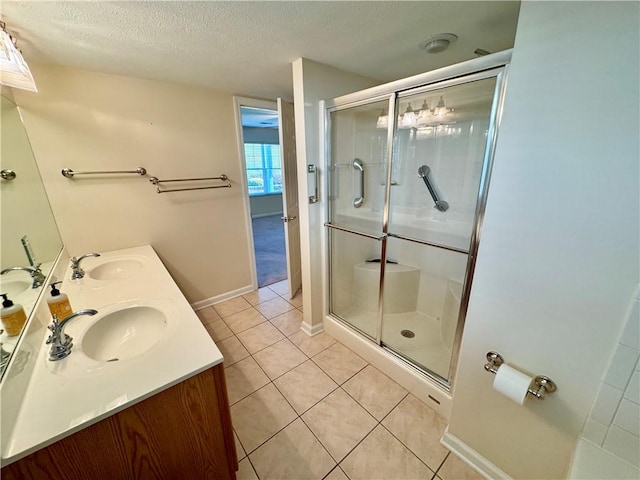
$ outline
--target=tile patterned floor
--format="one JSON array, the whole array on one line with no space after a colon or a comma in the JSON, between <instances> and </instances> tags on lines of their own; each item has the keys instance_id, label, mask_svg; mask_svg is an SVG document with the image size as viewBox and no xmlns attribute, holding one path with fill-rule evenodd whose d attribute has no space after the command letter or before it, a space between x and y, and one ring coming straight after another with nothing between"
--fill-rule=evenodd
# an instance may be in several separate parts
<instances>
[{"instance_id":1,"label":"tile patterned floor","mask_svg":"<svg viewBox=\"0 0 640 480\"><path fill-rule=\"evenodd\" d=\"M394 479L473 480L483 478L439 444L439 440L446 426L444 419L399 385L343 345L324 333L310 337L300 330L302 319L302 298L300 293L293 299L287 299L288 285L284 281L198 311L197 314L225 357L225 370L239 462L238 479L353 479Z\"/></svg>"}]
</instances>

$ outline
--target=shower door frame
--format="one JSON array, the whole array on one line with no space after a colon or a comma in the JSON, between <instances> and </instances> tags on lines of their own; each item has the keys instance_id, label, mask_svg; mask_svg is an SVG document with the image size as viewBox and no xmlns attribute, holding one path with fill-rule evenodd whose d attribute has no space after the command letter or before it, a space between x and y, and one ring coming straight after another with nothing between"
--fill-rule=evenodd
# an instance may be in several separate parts
<instances>
[{"instance_id":1,"label":"shower door frame","mask_svg":"<svg viewBox=\"0 0 640 480\"><path fill-rule=\"evenodd\" d=\"M325 171L329 173L331 165L331 147L330 143L331 113L388 99L388 117L391 121L387 127L385 200L382 215L382 232L378 237L331 224L331 203L325 200L324 223L327 228L324 233L323 245L327 254L325 258L325 313L395 357L449 393L454 382L466 316L485 209L498 129L502 115L508 70L512 49L500 52L343 96L321 102L323 117L321 132ZM389 205L394 147L393 141L397 130L397 120L396 107L402 97L488 78L495 78L496 82L489 120L488 132L479 185L476 206L458 317L451 356L448 378L444 378L433 372L422 368L409 359L385 345L382 339L384 281L390 205ZM332 277L330 237L333 229L382 241L381 253L376 334L375 343L370 336L329 310L332 304L330 283ZM330 174L324 175L323 190L329 194L330 179ZM425 244L432 246L451 250L451 248L441 245Z\"/></svg>"}]
</instances>

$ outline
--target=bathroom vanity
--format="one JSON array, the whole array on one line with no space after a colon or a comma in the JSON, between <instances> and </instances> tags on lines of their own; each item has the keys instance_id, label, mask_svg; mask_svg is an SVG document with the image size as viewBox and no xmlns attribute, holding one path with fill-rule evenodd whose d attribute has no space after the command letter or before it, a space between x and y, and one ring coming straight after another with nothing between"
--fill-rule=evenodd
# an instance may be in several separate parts
<instances>
[{"instance_id":1,"label":"bathroom vanity","mask_svg":"<svg viewBox=\"0 0 640 480\"><path fill-rule=\"evenodd\" d=\"M145 478L164 479L186 478L209 479L235 478L237 466L225 384L223 366L219 365L186 380L166 390L80 431L3 468L2 475L4 479L86 479L90 478L135 479ZM56 410L53 405L46 410Z\"/></svg>"},{"instance_id":2,"label":"bathroom vanity","mask_svg":"<svg viewBox=\"0 0 640 480\"><path fill-rule=\"evenodd\" d=\"M225 382L222 355L151 247L143 246L103 254L99 257L85 259L82 265L86 272L82 279L71 280L67 261L61 274L62 290L69 296L73 310L96 309L98 314L74 318L64 327L74 344L69 355L58 361L49 361L50 347L44 343L49 332L43 325L50 322L46 304L40 304L17 348L27 352L29 358L19 371L9 369L2 385L3 418L2 441L2 477L7 478L83 478L235 478L237 462Z\"/></svg>"}]
</instances>

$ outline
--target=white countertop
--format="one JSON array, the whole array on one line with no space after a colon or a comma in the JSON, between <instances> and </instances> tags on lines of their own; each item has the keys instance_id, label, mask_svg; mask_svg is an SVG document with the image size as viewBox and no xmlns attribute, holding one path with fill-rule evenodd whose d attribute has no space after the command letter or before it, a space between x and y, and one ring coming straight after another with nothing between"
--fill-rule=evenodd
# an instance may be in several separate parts
<instances>
[{"instance_id":1,"label":"white countertop","mask_svg":"<svg viewBox=\"0 0 640 480\"><path fill-rule=\"evenodd\" d=\"M72 353L64 359L54 362L48 360L49 348L45 341L49 333L46 329L30 380L10 439L2 455L2 464L6 465L55 442L222 362L224 358L150 245L103 253L100 257L84 259L81 266L87 273L83 279L71 281L68 267L60 290L68 295L74 312L85 308L99 310L96 316L81 316L70 320L64 331L75 339ZM145 352L132 358L111 362L98 362L86 356L82 349L82 336L87 329L107 313L135 305L151 306L165 313L167 320L166 332L159 341ZM96 280L91 277L91 270L111 260L126 258L142 264L141 268L126 278L111 280Z\"/></svg>"}]
</instances>

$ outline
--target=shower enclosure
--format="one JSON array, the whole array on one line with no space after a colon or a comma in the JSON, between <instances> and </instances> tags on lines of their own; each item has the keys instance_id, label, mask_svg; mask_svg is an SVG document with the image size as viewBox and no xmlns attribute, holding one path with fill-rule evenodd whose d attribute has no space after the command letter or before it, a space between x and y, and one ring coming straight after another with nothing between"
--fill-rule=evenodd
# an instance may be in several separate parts
<instances>
[{"instance_id":1,"label":"shower enclosure","mask_svg":"<svg viewBox=\"0 0 640 480\"><path fill-rule=\"evenodd\" d=\"M508 54L494 54L493 58L479 59L329 101L325 105L327 167L328 297L330 315L424 373L446 389L450 388L463 328L481 227Z\"/></svg>"}]
</instances>

